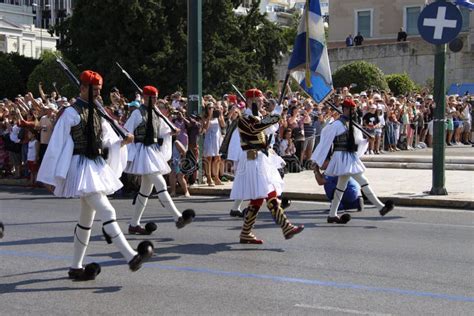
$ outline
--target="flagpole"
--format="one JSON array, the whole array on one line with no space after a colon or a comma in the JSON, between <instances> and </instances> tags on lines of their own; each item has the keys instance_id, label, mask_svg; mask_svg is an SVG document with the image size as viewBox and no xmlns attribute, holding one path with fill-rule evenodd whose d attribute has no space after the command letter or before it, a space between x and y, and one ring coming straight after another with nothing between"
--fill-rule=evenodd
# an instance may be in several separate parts
<instances>
[{"instance_id":1,"label":"flagpole","mask_svg":"<svg viewBox=\"0 0 474 316\"><path fill-rule=\"evenodd\" d=\"M281 105L286 91L286 87L288 83L290 76L289 72L286 73L288 74L286 74L282 88L279 99L278 104Z\"/></svg>"}]
</instances>

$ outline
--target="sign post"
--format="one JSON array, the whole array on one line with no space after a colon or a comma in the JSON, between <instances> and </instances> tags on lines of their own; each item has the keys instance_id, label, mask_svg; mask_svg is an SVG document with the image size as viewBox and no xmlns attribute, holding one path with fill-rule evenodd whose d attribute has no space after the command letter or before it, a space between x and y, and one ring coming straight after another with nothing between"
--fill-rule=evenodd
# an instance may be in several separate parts
<instances>
[{"instance_id":1,"label":"sign post","mask_svg":"<svg viewBox=\"0 0 474 316\"><path fill-rule=\"evenodd\" d=\"M436 106L433 121L434 126L433 145L433 166L431 195L448 195L447 191L445 187L445 117L445 91L446 93L445 81L446 43L454 40L461 30L462 24L462 17L458 8L454 5L444 0L439 0L427 6L426 6L420 14L418 21L418 29L420 34L424 40L436 46L434 77L434 99Z\"/></svg>"}]
</instances>

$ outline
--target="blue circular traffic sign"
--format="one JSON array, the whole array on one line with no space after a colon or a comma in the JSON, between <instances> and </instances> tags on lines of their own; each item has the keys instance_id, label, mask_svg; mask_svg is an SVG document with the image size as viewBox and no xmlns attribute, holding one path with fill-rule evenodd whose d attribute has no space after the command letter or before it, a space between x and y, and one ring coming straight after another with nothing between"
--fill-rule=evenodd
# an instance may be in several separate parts
<instances>
[{"instance_id":1,"label":"blue circular traffic sign","mask_svg":"<svg viewBox=\"0 0 474 316\"><path fill-rule=\"evenodd\" d=\"M449 2L439 2L439 1L430 4L423 9L418 19L418 29L421 36L425 41L436 45L445 44L456 38L462 27L462 16L460 10L453 4Z\"/></svg>"}]
</instances>

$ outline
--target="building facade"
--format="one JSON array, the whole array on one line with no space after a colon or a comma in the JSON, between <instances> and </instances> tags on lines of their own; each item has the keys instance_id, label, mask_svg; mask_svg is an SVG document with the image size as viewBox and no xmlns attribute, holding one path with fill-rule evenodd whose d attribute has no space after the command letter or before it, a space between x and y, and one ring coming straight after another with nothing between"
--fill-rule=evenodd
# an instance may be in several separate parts
<instances>
[{"instance_id":1,"label":"building facade","mask_svg":"<svg viewBox=\"0 0 474 316\"><path fill-rule=\"evenodd\" d=\"M330 23L328 40L330 47L337 47L345 44L345 39L350 34L354 36L360 32L364 38L364 44L396 41L398 32L402 27L406 32L409 38L420 38L417 27L418 16L426 4L427 0L353 0L349 1L345 0L332 0L329 9ZM463 23L462 32L469 32L472 27L470 22L474 22L474 13L463 7L460 9L463 16Z\"/></svg>"},{"instance_id":2,"label":"building facade","mask_svg":"<svg viewBox=\"0 0 474 316\"><path fill-rule=\"evenodd\" d=\"M425 5L426 0L331 0L329 11L330 21L329 26L328 51L331 68L333 72L342 66L354 61L363 60L377 65L385 74L400 73L406 72L415 82L422 85L434 78L434 63L435 47L422 39L418 32L417 25L418 16ZM459 37L463 42L463 49L455 54L447 49L446 76L447 86L453 83L474 82L474 11L470 12L464 8L460 8L463 19L463 25ZM346 47L345 40L349 34L354 35L359 32L363 35L364 39L362 46ZM407 41L397 42L397 35L401 27L407 32Z\"/></svg>"},{"instance_id":3,"label":"building facade","mask_svg":"<svg viewBox=\"0 0 474 316\"><path fill-rule=\"evenodd\" d=\"M15 52L28 57L39 58L44 50L56 51L56 45L58 37L50 34L49 29L72 13L75 2L74 0L0 0L0 52L8 53Z\"/></svg>"}]
</instances>

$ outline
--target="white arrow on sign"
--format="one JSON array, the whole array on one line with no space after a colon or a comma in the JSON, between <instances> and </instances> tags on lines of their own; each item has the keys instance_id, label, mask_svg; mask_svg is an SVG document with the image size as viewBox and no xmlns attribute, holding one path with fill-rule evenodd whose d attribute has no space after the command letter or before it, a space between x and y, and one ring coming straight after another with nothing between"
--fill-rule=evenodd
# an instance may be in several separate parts
<instances>
[{"instance_id":1,"label":"white arrow on sign","mask_svg":"<svg viewBox=\"0 0 474 316\"><path fill-rule=\"evenodd\" d=\"M442 38L442 36L444 28L456 28L457 22L456 20L450 20L446 19L446 7L442 6L438 7L437 17L435 19L429 18L425 18L423 22L423 26L435 27L435 30L433 38L437 40L443 39Z\"/></svg>"}]
</instances>

